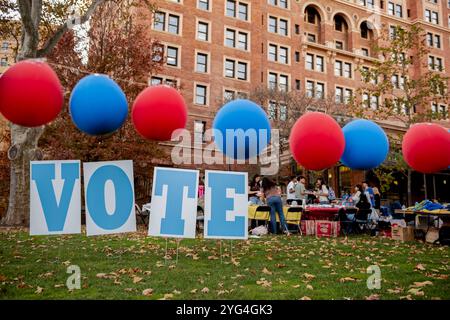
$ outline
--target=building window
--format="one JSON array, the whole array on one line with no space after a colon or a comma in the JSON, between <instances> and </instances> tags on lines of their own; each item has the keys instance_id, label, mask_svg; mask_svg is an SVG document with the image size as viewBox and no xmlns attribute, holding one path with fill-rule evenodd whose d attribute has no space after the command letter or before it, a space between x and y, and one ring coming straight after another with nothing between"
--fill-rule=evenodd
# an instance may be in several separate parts
<instances>
[{"instance_id":1,"label":"building window","mask_svg":"<svg viewBox=\"0 0 450 320\"><path fill-rule=\"evenodd\" d=\"M247 51L249 46L248 45L248 40L249 38L248 33L228 28L225 31L225 45L229 47Z\"/></svg>"},{"instance_id":2,"label":"building window","mask_svg":"<svg viewBox=\"0 0 450 320\"><path fill-rule=\"evenodd\" d=\"M288 60L289 52L288 48L281 46L280 46L273 44L269 44L268 56L269 60L270 61L277 62L285 64L288 64L289 62Z\"/></svg>"},{"instance_id":3,"label":"building window","mask_svg":"<svg viewBox=\"0 0 450 320\"><path fill-rule=\"evenodd\" d=\"M439 17L438 12L430 10L431 9L426 9L425 12L425 21L434 24L439 24Z\"/></svg>"},{"instance_id":4,"label":"building window","mask_svg":"<svg viewBox=\"0 0 450 320\"><path fill-rule=\"evenodd\" d=\"M226 16L231 17L246 21L248 21L249 16L249 12L248 11L249 7L247 3L241 2L239 1L227 0L226 5Z\"/></svg>"},{"instance_id":5,"label":"building window","mask_svg":"<svg viewBox=\"0 0 450 320\"><path fill-rule=\"evenodd\" d=\"M288 36L288 20L271 16L269 16L268 30L269 32L278 34L284 36Z\"/></svg>"},{"instance_id":6,"label":"building window","mask_svg":"<svg viewBox=\"0 0 450 320\"><path fill-rule=\"evenodd\" d=\"M196 62L196 71L202 73L208 73L208 54L204 53L197 53Z\"/></svg>"},{"instance_id":7,"label":"building window","mask_svg":"<svg viewBox=\"0 0 450 320\"><path fill-rule=\"evenodd\" d=\"M343 42L341 41L336 41L335 44L336 49L343 50L344 48Z\"/></svg>"},{"instance_id":8,"label":"building window","mask_svg":"<svg viewBox=\"0 0 450 320\"><path fill-rule=\"evenodd\" d=\"M361 51L362 55L368 57L369 55L369 49L365 48L362 48Z\"/></svg>"},{"instance_id":9,"label":"building window","mask_svg":"<svg viewBox=\"0 0 450 320\"><path fill-rule=\"evenodd\" d=\"M3 42L2 43L2 48L1 46L2 51L8 51L9 49L9 42L5 42L7 41Z\"/></svg>"},{"instance_id":10,"label":"building window","mask_svg":"<svg viewBox=\"0 0 450 320\"><path fill-rule=\"evenodd\" d=\"M166 64L170 66L175 66L177 68L179 59L178 58L179 49L177 47L167 46L167 53Z\"/></svg>"},{"instance_id":11,"label":"building window","mask_svg":"<svg viewBox=\"0 0 450 320\"><path fill-rule=\"evenodd\" d=\"M316 43L316 35L314 34L308 33L307 36L307 41L312 43Z\"/></svg>"},{"instance_id":12,"label":"building window","mask_svg":"<svg viewBox=\"0 0 450 320\"><path fill-rule=\"evenodd\" d=\"M224 100L228 102L237 99L247 99L248 97L248 93L234 90L230 89L226 89L225 91L224 89Z\"/></svg>"},{"instance_id":13,"label":"building window","mask_svg":"<svg viewBox=\"0 0 450 320\"><path fill-rule=\"evenodd\" d=\"M209 24L205 22L198 22L197 33L197 39L203 41L209 41Z\"/></svg>"},{"instance_id":14,"label":"building window","mask_svg":"<svg viewBox=\"0 0 450 320\"><path fill-rule=\"evenodd\" d=\"M174 34L179 34L180 22L180 16L174 14L170 14L163 12L156 12L154 16L154 18L153 29L159 31L165 31Z\"/></svg>"},{"instance_id":15,"label":"building window","mask_svg":"<svg viewBox=\"0 0 450 320\"><path fill-rule=\"evenodd\" d=\"M177 80L174 79L161 76L153 76L150 80L150 86L162 85L163 84L177 88L177 84L178 84Z\"/></svg>"},{"instance_id":16,"label":"building window","mask_svg":"<svg viewBox=\"0 0 450 320\"><path fill-rule=\"evenodd\" d=\"M338 104L340 104L344 102L344 89L341 87L336 87L335 94L335 102Z\"/></svg>"},{"instance_id":17,"label":"building window","mask_svg":"<svg viewBox=\"0 0 450 320\"><path fill-rule=\"evenodd\" d=\"M350 63L344 63L344 71L343 76L350 79L352 78L352 64Z\"/></svg>"},{"instance_id":18,"label":"building window","mask_svg":"<svg viewBox=\"0 0 450 320\"><path fill-rule=\"evenodd\" d=\"M426 37L428 46L430 47L434 47L440 49L441 47L441 39L440 35L434 34L429 32Z\"/></svg>"},{"instance_id":19,"label":"building window","mask_svg":"<svg viewBox=\"0 0 450 320\"><path fill-rule=\"evenodd\" d=\"M247 80L248 78L248 64L245 62L237 61L230 59L226 59L225 62L225 77L230 78L234 78L240 80Z\"/></svg>"},{"instance_id":20,"label":"building window","mask_svg":"<svg viewBox=\"0 0 450 320\"><path fill-rule=\"evenodd\" d=\"M268 105L268 111L267 109L268 116L270 120L275 120L276 118L276 109L277 107L275 102L271 101L270 101Z\"/></svg>"},{"instance_id":21,"label":"building window","mask_svg":"<svg viewBox=\"0 0 450 320\"><path fill-rule=\"evenodd\" d=\"M197 119L194 123L194 139L195 143L201 143L205 142L206 123L205 121L197 121Z\"/></svg>"},{"instance_id":22,"label":"building window","mask_svg":"<svg viewBox=\"0 0 450 320\"><path fill-rule=\"evenodd\" d=\"M210 1L208 0L198 0L198 4L197 7L202 10L209 11L210 9Z\"/></svg>"},{"instance_id":23,"label":"building window","mask_svg":"<svg viewBox=\"0 0 450 320\"><path fill-rule=\"evenodd\" d=\"M324 63L324 57L317 55L311 54L307 54L306 57L306 69L314 71L323 72L324 72L325 68Z\"/></svg>"},{"instance_id":24,"label":"building window","mask_svg":"<svg viewBox=\"0 0 450 320\"><path fill-rule=\"evenodd\" d=\"M313 97L317 99L324 99L325 97L325 84L320 82L316 82L309 80L306 83L306 95L309 97Z\"/></svg>"},{"instance_id":25,"label":"building window","mask_svg":"<svg viewBox=\"0 0 450 320\"><path fill-rule=\"evenodd\" d=\"M433 56L429 56L428 61L429 68L430 70L439 71L443 71L443 62L442 58L437 57Z\"/></svg>"},{"instance_id":26,"label":"building window","mask_svg":"<svg viewBox=\"0 0 450 320\"><path fill-rule=\"evenodd\" d=\"M269 72L268 79L269 90L270 89L275 90L279 90L284 92L288 92L289 90L289 76L284 74L280 74L272 72Z\"/></svg>"},{"instance_id":27,"label":"building window","mask_svg":"<svg viewBox=\"0 0 450 320\"><path fill-rule=\"evenodd\" d=\"M274 120L285 121L287 120L287 105L283 103L277 103L274 101L269 101L267 112L270 120Z\"/></svg>"},{"instance_id":28,"label":"building window","mask_svg":"<svg viewBox=\"0 0 450 320\"><path fill-rule=\"evenodd\" d=\"M3 57L0 61L0 67L7 67L8 65L8 59L7 57Z\"/></svg>"},{"instance_id":29,"label":"building window","mask_svg":"<svg viewBox=\"0 0 450 320\"><path fill-rule=\"evenodd\" d=\"M195 87L195 104L200 105L207 105L207 86L197 84Z\"/></svg>"},{"instance_id":30,"label":"building window","mask_svg":"<svg viewBox=\"0 0 450 320\"><path fill-rule=\"evenodd\" d=\"M268 4L275 6L282 7L280 8L288 9L288 0L268 0Z\"/></svg>"}]
</instances>

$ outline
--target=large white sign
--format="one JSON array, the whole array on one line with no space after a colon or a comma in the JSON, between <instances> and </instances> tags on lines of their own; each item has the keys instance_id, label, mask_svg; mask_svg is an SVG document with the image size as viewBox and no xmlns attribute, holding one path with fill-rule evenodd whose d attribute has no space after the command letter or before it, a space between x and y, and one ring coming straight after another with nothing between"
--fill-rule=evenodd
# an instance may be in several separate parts
<instances>
[{"instance_id":1,"label":"large white sign","mask_svg":"<svg viewBox=\"0 0 450 320\"><path fill-rule=\"evenodd\" d=\"M233 172L211 171L206 170L206 177L205 204L205 223L204 238L215 239L248 239L248 173Z\"/></svg>"},{"instance_id":2,"label":"large white sign","mask_svg":"<svg viewBox=\"0 0 450 320\"><path fill-rule=\"evenodd\" d=\"M34 161L30 162L30 235L36 235L67 234L81 233L81 207L80 172L80 161L75 160L71 161Z\"/></svg>"},{"instance_id":3,"label":"large white sign","mask_svg":"<svg viewBox=\"0 0 450 320\"><path fill-rule=\"evenodd\" d=\"M152 236L182 238L195 238L197 211L199 172L198 170L186 170L170 168L164 168L156 167L154 170L154 175L151 206L151 210L148 234Z\"/></svg>"},{"instance_id":4,"label":"large white sign","mask_svg":"<svg viewBox=\"0 0 450 320\"><path fill-rule=\"evenodd\" d=\"M85 205L86 215L86 228L88 236L96 235L131 232L136 231L136 219L134 205L135 201L134 196L134 189L133 166L132 161L114 161L110 162L83 163L84 177Z\"/></svg>"}]
</instances>

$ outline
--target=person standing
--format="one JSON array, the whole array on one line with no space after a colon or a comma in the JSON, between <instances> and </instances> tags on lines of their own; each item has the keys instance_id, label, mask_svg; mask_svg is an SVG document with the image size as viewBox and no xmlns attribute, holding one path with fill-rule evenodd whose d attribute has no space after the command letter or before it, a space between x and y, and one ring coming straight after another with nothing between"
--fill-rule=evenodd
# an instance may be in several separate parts
<instances>
[{"instance_id":1,"label":"person standing","mask_svg":"<svg viewBox=\"0 0 450 320\"><path fill-rule=\"evenodd\" d=\"M292 200L296 199L295 190L296 185L298 184L297 179L295 176L293 176L287 186L287 200Z\"/></svg>"},{"instance_id":2,"label":"person standing","mask_svg":"<svg viewBox=\"0 0 450 320\"><path fill-rule=\"evenodd\" d=\"M295 198L298 199L303 200L307 200L308 195L306 192L306 179L303 175L298 178L298 182L296 186L295 187Z\"/></svg>"},{"instance_id":3,"label":"person standing","mask_svg":"<svg viewBox=\"0 0 450 320\"><path fill-rule=\"evenodd\" d=\"M371 205L371 207L374 207L375 205L374 192L372 188L369 185L367 181L363 181L362 185L363 189L363 191L368 197L369 201Z\"/></svg>"},{"instance_id":4,"label":"person standing","mask_svg":"<svg viewBox=\"0 0 450 320\"><path fill-rule=\"evenodd\" d=\"M377 187L373 187L374 197L374 201L375 203L374 208L379 216L380 216L381 204L381 195L378 188Z\"/></svg>"},{"instance_id":5,"label":"person standing","mask_svg":"<svg viewBox=\"0 0 450 320\"><path fill-rule=\"evenodd\" d=\"M278 213L281 227L283 232L288 235L290 235L285 220L282 203L281 195L281 191L274 181L266 177L262 178L262 186L261 190L263 193L268 205L270 206L270 220L272 229L272 233L277 234L277 228L276 213Z\"/></svg>"},{"instance_id":6,"label":"person standing","mask_svg":"<svg viewBox=\"0 0 450 320\"><path fill-rule=\"evenodd\" d=\"M320 204L329 204L329 200L328 198L329 192L328 188L324 182L323 178L319 178L316 180L315 189L315 193L316 197L318 197Z\"/></svg>"}]
</instances>

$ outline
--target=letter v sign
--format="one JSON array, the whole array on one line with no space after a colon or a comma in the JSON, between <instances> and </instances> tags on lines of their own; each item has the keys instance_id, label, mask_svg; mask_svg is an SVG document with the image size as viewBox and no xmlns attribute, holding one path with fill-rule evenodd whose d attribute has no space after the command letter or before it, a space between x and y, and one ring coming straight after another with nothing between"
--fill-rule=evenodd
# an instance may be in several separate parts
<instances>
[{"instance_id":1,"label":"letter v sign","mask_svg":"<svg viewBox=\"0 0 450 320\"><path fill-rule=\"evenodd\" d=\"M64 234L77 233L81 233L81 212L80 161L32 161L30 165L30 235Z\"/></svg>"}]
</instances>

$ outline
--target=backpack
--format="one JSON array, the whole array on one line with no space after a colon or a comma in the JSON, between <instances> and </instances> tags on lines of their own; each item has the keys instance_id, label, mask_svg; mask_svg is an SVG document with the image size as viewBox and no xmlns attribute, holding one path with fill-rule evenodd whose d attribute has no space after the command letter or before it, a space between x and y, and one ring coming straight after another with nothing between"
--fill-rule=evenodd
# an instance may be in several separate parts
<instances>
[{"instance_id":1,"label":"backpack","mask_svg":"<svg viewBox=\"0 0 450 320\"><path fill-rule=\"evenodd\" d=\"M328 199L331 201L336 200L336 195L334 191L330 186L328 189Z\"/></svg>"},{"instance_id":2,"label":"backpack","mask_svg":"<svg viewBox=\"0 0 450 320\"><path fill-rule=\"evenodd\" d=\"M439 230L439 238L434 242L435 244L438 243L442 245L450 245L450 226L442 226Z\"/></svg>"}]
</instances>

